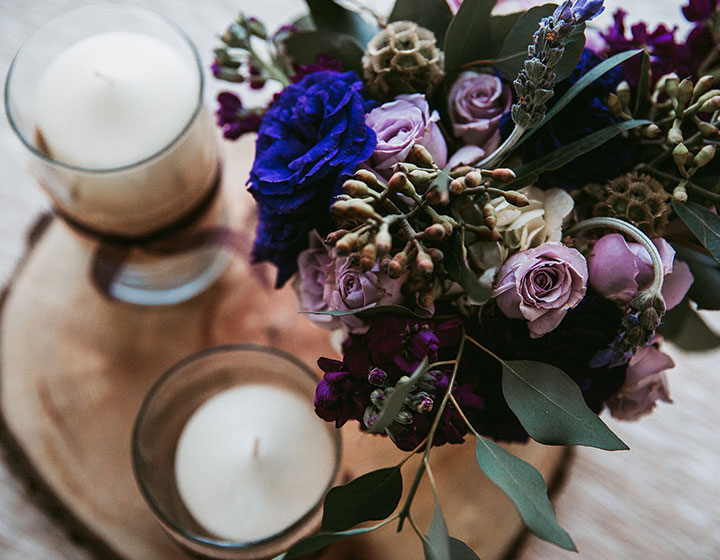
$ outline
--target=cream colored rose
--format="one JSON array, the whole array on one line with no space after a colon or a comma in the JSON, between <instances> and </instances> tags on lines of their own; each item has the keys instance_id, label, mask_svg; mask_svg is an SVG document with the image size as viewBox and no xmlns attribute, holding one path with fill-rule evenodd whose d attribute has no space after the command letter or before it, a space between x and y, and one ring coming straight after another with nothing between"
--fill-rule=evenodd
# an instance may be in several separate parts
<instances>
[{"instance_id":1,"label":"cream colored rose","mask_svg":"<svg viewBox=\"0 0 720 560\"><path fill-rule=\"evenodd\" d=\"M511 205L502 197L493 198L492 203L496 210L498 219L496 229L503 239L503 243L483 242L476 243L469 248L476 262L486 273L484 277L494 277L495 272L511 254L533 248L549 241L560 241L562 236L562 224L573 210L574 202L572 198L565 190L556 189L543 190L533 186L529 186L518 190L527 196L530 202L527 206L520 208Z\"/></svg>"}]
</instances>

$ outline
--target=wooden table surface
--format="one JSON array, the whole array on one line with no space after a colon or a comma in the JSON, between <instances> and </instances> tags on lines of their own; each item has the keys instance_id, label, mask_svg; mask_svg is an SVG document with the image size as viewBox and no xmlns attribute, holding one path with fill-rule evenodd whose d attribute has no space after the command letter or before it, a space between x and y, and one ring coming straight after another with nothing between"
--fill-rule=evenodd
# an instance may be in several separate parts
<instances>
[{"instance_id":1,"label":"wooden table surface","mask_svg":"<svg viewBox=\"0 0 720 560\"><path fill-rule=\"evenodd\" d=\"M531 537L520 555L521 560L556 558L643 560L720 559L720 434L716 425L720 379L720 351L690 355L670 346L668 351L678 365L669 375L674 405L661 404L655 414L636 423L620 423L606 417L607 422L631 448L632 452L612 453L580 448L565 489L555 501L560 522L569 532L581 551L576 557ZM87 560L91 556L67 536L59 525L33 504L31 495L8 469L4 457L0 461L0 557L4 560ZM24 251L24 234L38 214L49 207L45 198L26 171L28 155L4 119L0 117L0 282L6 282ZM126 3L144 5L172 18L192 36L209 65L215 37L240 9L262 17L272 27L301 12L302 0L145 0L126 0ZM98 0L0 0L0 74L5 75L14 53L34 30L55 16L75 8L98 3ZM678 0L637 0L625 8L635 13L634 19L680 21ZM209 104L219 88L211 80L207 94ZM380 10L389 8L390 0L374 0L373 5ZM706 317L720 333L720 314ZM620 6L620 0L606 1L610 7ZM483 515L482 504L478 504L478 515Z\"/></svg>"}]
</instances>

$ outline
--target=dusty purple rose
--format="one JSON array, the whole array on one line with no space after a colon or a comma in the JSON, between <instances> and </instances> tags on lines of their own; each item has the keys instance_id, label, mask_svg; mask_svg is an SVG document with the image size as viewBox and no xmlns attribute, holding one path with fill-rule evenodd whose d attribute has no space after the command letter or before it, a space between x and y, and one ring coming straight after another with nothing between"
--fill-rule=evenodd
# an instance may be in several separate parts
<instances>
[{"instance_id":1,"label":"dusty purple rose","mask_svg":"<svg viewBox=\"0 0 720 560\"><path fill-rule=\"evenodd\" d=\"M533 249L515 254L504 263L499 273L495 294L497 305L507 317L527 320L531 338L538 338L555 329L569 310L579 304L585 295L588 272L586 261L580 252L559 242L547 242Z\"/></svg>"},{"instance_id":2,"label":"dusty purple rose","mask_svg":"<svg viewBox=\"0 0 720 560\"><path fill-rule=\"evenodd\" d=\"M596 292L606 298L622 304L627 304L637 292L650 286L653 280L653 266L650 256L645 248L637 243L627 243L622 235L614 233L603 236L597 241L588 260L589 274L589 283ZM694 279L687 264L679 261L675 262L675 250L662 238L656 238L652 242L657 248L663 263L665 278L662 293L667 309L673 308L682 300L692 284Z\"/></svg>"},{"instance_id":3,"label":"dusty purple rose","mask_svg":"<svg viewBox=\"0 0 720 560\"><path fill-rule=\"evenodd\" d=\"M423 145L431 154L440 168L444 167L447 161L447 146L437 122L440 118L436 110L431 113L425 96L421 94L403 94L369 112L366 116L366 123L377 135L377 145L371 159L373 167L380 171L388 170L396 163L404 161L410 151L415 144Z\"/></svg>"},{"instance_id":4,"label":"dusty purple rose","mask_svg":"<svg viewBox=\"0 0 720 560\"><path fill-rule=\"evenodd\" d=\"M617 394L606 402L612 416L622 420L635 420L651 412L659 399L671 403L665 371L674 367L674 362L668 355L659 350L657 343L638 350L628 365L625 382Z\"/></svg>"},{"instance_id":5,"label":"dusty purple rose","mask_svg":"<svg viewBox=\"0 0 720 560\"><path fill-rule=\"evenodd\" d=\"M498 146L500 142L499 122L505 112L509 111L512 103L512 96L510 88L497 77L490 74L467 71L462 73L451 87L448 98L448 107L454 135L460 138L467 144L471 144L483 148L485 155L493 152Z\"/></svg>"},{"instance_id":6,"label":"dusty purple rose","mask_svg":"<svg viewBox=\"0 0 720 560\"><path fill-rule=\"evenodd\" d=\"M336 257L334 250L324 245L316 233L310 237L310 247L299 255L298 260L299 273L294 283L296 293L301 311L314 313L308 316L320 326L332 329L339 328L344 325L353 333L364 333L369 326L356 315L333 316L320 314L329 311L358 311L381 305L390 305L400 303L403 298L400 290L407 276L391 280L386 274L381 273L377 264L370 272L351 265L347 257Z\"/></svg>"}]
</instances>

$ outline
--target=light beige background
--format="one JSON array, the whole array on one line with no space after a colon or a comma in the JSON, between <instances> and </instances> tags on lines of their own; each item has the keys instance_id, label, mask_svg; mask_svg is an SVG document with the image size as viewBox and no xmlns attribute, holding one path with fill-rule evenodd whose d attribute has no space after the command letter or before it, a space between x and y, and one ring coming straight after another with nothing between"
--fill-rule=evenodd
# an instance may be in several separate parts
<instances>
[{"instance_id":1,"label":"light beige background","mask_svg":"<svg viewBox=\"0 0 720 560\"><path fill-rule=\"evenodd\" d=\"M580 549L579 555L563 552L532 537L521 554L523 560L557 558L640 560L720 559L720 436L717 425L720 391L720 351L688 357L672 347L668 350L679 365L669 374L675 405L661 405L655 414L633 425L606 419L613 429L627 442L633 451L615 454L581 448L566 487L555 502L561 524L568 530ZM8 472L3 459L0 463L0 560L85 560L90 556L71 542L55 524L34 506L20 483ZM25 231L39 212L47 208L46 200L26 172L27 155L4 118L0 117L0 281L6 282L23 252ZM130 0L126 3L145 5L172 18L186 30L196 42L209 65L216 36L240 9L263 18L271 28L302 12L302 0ZM99 3L91 0L0 0L0 75L5 76L13 54L34 30L54 16L78 7ZM633 21L645 16L651 21L681 21L679 0L636 0L624 3ZM389 10L391 0L375 0L371 4L380 10ZM209 104L219 87L211 81L207 94ZM715 328L720 330L720 317L711 318ZM605 2L612 7L622 4L617 0ZM483 504L478 504L478 515L484 515ZM603 16L603 24L610 20L610 13Z\"/></svg>"}]
</instances>

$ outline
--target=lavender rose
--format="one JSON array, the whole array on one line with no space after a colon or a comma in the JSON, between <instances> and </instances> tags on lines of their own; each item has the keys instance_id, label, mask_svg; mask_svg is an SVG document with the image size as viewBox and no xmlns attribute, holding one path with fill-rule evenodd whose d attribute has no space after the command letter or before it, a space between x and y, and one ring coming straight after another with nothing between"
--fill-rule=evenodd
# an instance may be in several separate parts
<instances>
[{"instance_id":1,"label":"lavender rose","mask_svg":"<svg viewBox=\"0 0 720 560\"><path fill-rule=\"evenodd\" d=\"M622 235L613 233L604 236L597 241L588 260L590 286L599 294L620 304L627 304L637 292L650 286L653 279L653 266L650 256L645 248L637 243L627 243ZM694 279L687 264L683 262L675 261L675 250L662 238L657 238L652 241L661 256L665 277L662 293L667 309L671 309L682 300L692 284Z\"/></svg>"},{"instance_id":2,"label":"lavender rose","mask_svg":"<svg viewBox=\"0 0 720 560\"><path fill-rule=\"evenodd\" d=\"M625 381L619 392L606 402L612 416L622 420L635 420L651 412L655 407L658 400L673 402L670 398L665 370L673 368L675 364L668 355L659 350L659 339L655 344L639 349L628 364Z\"/></svg>"},{"instance_id":3,"label":"lavender rose","mask_svg":"<svg viewBox=\"0 0 720 560\"><path fill-rule=\"evenodd\" d=\"M421 94L404 94L398 96L392 101L375 108L366 115L366 123L377 135L377 145L371 159L372 166L379 171L388 170L396 163L404 161L410 151L416 143L428 149L439 167L444 167L447 161L447 147L440 128L436 123L440 118L436 110L431 113L425 96Z\"/></svg>"},{"instance_id":4,"label":"lavender rose","mask_svg":"<svg viewBox=\"0 0 720 560\"><path fill-rule=\"evenodd\" d=\"M363 320L354 315L334 316L321 314L328 311L359 311L381 305L390 305L402 302L401 289L406 279L406 275L398 279L390 279L386 274L381 273L377 264L370 272L351 265L348 257L337 257L332 249L324 245L316 234L311 236L310 248L302 252L298 258L299 273L294 285L301 311L315 313L308 316L321 327L334 329L346 326L351 333L364 333L368 327Z\"/></svg>"},{"instance_id":5,"label":"lavender rose","mask_svg":"<svg viewBox=\"0 0 720 560\"><path fill-rule=\"evenodd\" d=\"M494 295L499 308L509 318L525 319L528 323L531 338L538 338L555 329L563 319L568 310L578 305L585 295L588 274L587 263L581 253L558 242L548 242L536 248L513 255L502 266Z\"/></svg>"},{"instance_id":6,"label":"lavender rose","mask_svg":"<svg viewBox=\"0 0 720 560\"><path fill-rule=\"evenodd\" d=\"M512 96L510 88L497 77L491 74L466 71L461 74L451 87L448 98L448 107L454 135L462 139L465 143L474 145L482 149L485 155L491 153L499 146L500 140L499 124L503 114L509 111L512 103Z\"/></svg>"}]
</instances>

